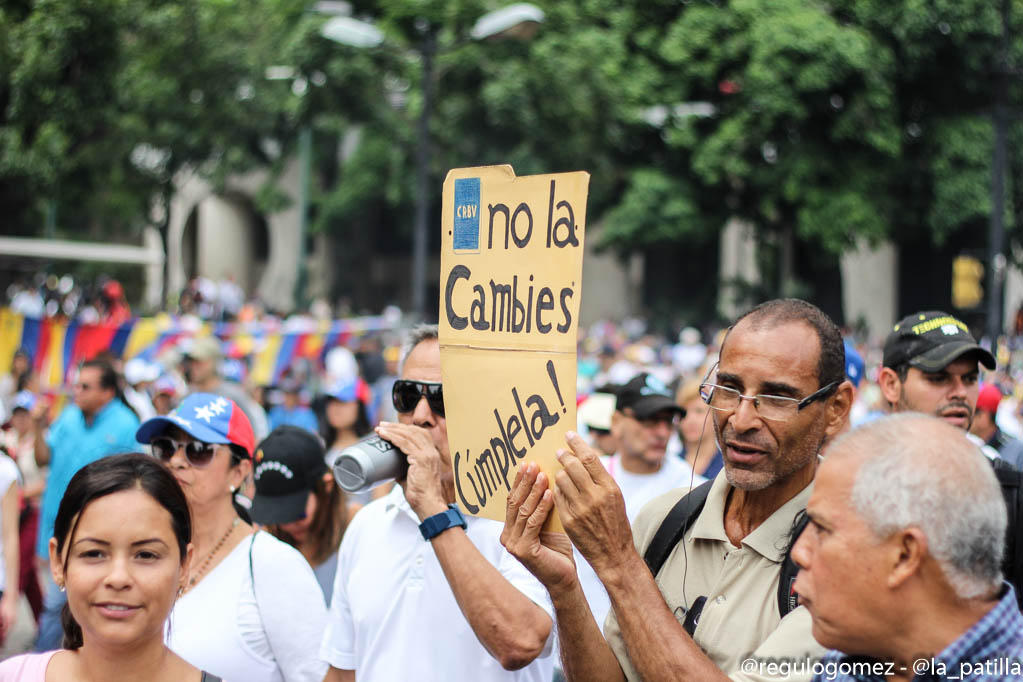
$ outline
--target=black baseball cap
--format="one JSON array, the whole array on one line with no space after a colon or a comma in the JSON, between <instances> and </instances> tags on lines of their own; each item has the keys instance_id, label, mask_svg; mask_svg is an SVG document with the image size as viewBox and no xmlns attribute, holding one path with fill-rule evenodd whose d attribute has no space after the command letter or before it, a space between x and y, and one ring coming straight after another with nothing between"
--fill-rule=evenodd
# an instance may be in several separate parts
<instances>
[{"instance_id":1,"label":"black baseball cap","mask_svg":"<svg viewBox=\"0 0 1023 682\"><path fill-rule=\"evenodd\" d=\"M304 518L309 493L313 491L317 481L328 471L324 458L325 449L319 437L306 429L290 425L283 425L271 432L256 448L254 459L254 475L256 492L249 512L253 520L260 524L269 525L290 523Z\"/></svg>"},{"instance_id":2,"label":"black baseball cap","mask_svg":"<svg viewBox=\"0 0 1023 682\"><path fill-rule=\"evenodd\" d=\"M619 386L615 392L617 395L616 408L619 412L626 408L630 408L637 419L646 419L658 413L665 411L672 411L684 417L685 410L676 404L668 388L657 378L647 373L641 373L625 384Z\"/></svg>"},{"instance_id":3,"label":"black baseball cap","mask_svg":"<svg viewBox=\"0 0 1023 682\"><path fill-rule=\"evenodd\" d=\"M939 311L924 311L905 317L896 324L886 340L883 353L883 366L892 368L907 364L926 372L938 372L967 353L974 353L981 364L990 370L995 369L996 361L989 351L977 344L969 329L963 322L947 313Z\"/></svg>"}]
</instances>

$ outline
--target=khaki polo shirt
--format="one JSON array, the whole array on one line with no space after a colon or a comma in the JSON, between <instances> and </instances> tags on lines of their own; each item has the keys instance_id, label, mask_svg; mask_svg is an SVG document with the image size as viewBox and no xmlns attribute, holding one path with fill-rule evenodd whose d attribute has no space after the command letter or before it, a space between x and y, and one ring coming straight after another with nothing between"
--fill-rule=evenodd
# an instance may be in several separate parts
<instances>
[{"instance_id":1,"label":"khaki polo shirt","mask_svg":"<svg viewBox=\"0 0 1023 682\"><path fill-rule=\"evenodd\" d=\"M726 536L723 524L726 499L731 488L722 469L713 483L701 514L667 559L656 580L667 603L681 623L689 606L700 596L708 597L693 638L696 643L723 672L733 680L747 682L784 679L789 682L812 679L813 663L826 652L811 636L811 616L804 607L798 607L781 620L777 603L777 591L780 572L794 518L806 505L812 491L812 483L784 505L743 540L741 548L733 546ZM652 500L639 514L633 526L636 545L642 555L669 510L687 492L689 488L672 491ZM605 635L629 680L641 680L628 655L613 609L605 622Z\"/></svg>"}]
</instances>

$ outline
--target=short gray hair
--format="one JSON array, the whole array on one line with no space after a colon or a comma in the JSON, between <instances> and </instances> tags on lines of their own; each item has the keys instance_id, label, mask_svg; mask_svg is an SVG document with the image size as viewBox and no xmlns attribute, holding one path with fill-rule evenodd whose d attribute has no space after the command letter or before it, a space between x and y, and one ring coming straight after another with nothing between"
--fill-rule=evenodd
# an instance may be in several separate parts
<instances>
[{"instance_id":1,"label":"short gray hair","mask_svg":"<svg viewBox=\"0 0 1023 682\"><path fill-rule=\"evenodd\" d=\"M851 492L852 508L880 540L904 528L917 527L927 536L929 549L957 596L962 599L976 598L997 591L1002 581L1001 567L1007 524L1007 511L998 481L988 460L961 430L935 417L916 413L902 413L877 419L837 439L830 450L838 457L848 453L862 458Z\"/></svg>"},{"instance_id":2,"label":"short gray hair","mask_svg":"<svg viewBox=\"0 0 1023 682\"><path fill-rule=\"evenodd\" d=\"M438 325L434 324L419 324L412 328L407 334L401 349L399 368L399 374L403 372L405 363L408 356L416 346L425 341L439 339L439 334Z\"/></svg>"}]
</instances>

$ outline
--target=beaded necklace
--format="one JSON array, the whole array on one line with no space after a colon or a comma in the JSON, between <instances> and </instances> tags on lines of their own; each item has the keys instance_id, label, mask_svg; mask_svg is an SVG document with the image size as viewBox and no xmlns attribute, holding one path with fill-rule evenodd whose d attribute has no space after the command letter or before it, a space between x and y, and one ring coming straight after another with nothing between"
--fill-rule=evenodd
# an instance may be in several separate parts
<instances>
[{"instance_id":1,"label":"beaded necklace","mask_svg":"<svg viewBox=\"0 0 1023 682\"><path fill-rule=\"evenodd\" d=\"M241 522L241 518L235 517L231 525L225 534L220 539L213 548L206 556L196 571L192 572L186 586L182 591L183 594L191 590L202 577L209 567L213 557L217 554L234 530Z\"/></svg>"}]
</instances>

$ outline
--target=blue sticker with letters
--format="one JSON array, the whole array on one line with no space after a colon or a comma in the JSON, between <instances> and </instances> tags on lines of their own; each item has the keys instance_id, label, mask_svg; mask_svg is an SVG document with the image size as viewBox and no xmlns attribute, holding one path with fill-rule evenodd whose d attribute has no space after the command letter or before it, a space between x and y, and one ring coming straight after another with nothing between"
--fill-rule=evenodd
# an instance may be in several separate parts
<instances>
[{"instance_id":1,"label":"blue sticker with letters","mask_svg":"<svg viewBox=\"0 0 1023 682\"><path fill-rule=\"evenodd\" d=\"M480 197L480 178L472 178L456 179L454 187L454 203L453 249L457 251L479 251Z\"/></svg>"}]
</instances>

